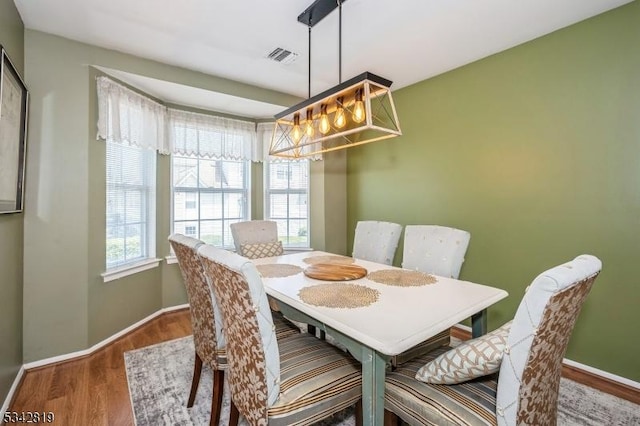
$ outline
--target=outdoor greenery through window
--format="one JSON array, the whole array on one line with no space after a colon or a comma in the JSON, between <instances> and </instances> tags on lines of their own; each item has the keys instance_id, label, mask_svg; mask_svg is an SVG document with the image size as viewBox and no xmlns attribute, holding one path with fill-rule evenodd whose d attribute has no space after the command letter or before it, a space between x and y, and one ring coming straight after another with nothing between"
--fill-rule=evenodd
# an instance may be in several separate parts
<instances>
[{"instance_id":1,"label":"outdoor greenery through window","mask_svg":"<svg viewBox=\"0 0 640 426\"><path fill-rule=\"evenodd\" d=\"M229 227L231 223L248 220L248 197L249 161L218 160L200 157L196 155L182 155L174 154L172 158L173 171L173 232L193 237L216 246L229 248L233 246L233 239Z\"/></svg>"},{"instance_id":2,"label":"outdoor greenery through window","mask_svg":"<svg viewBox=\"0 0 640 426\"><path fill-rule=\"evenodd\" d=\"M106 147L106 187L106 264L107 270L131 264L155 256L155 188L156 166L156 152L150 149L142 148L124 143L107 142Z\"/></svg>"},{"instance_id":3,"label":"outdoor greenery through window","mask_svg":"<svg viewBox=\"0 0 640 426\"><path fill-rule=\"evenodd\" d=\"M299 161L265 162L265 213L266 219L276 221L278 225L278 234L285 247L310 247L309 230L309 205L308 201L309 187L309 160Z\"/></svg>"}]
</instances>

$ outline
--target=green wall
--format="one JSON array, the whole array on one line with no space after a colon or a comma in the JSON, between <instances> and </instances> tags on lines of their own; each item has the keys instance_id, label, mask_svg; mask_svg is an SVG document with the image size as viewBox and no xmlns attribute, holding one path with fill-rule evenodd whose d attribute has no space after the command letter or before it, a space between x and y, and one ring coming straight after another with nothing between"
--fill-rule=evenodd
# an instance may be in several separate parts
<instances>
[{"instance_id":1,"label":"green wall","mask_svg":"<svg viewBox=\"0 0 640 426\"><path fill-rule=\"evenodd\" d=\"M96 140L97 105L94 78L100 73L92 66L99 66L271 103L285 105L295 103L297 98L279 93L69 40L37 31L27 30L25 34L25 69L31 91L30 144L27 175L27 208L24 228L24 361L28 362L84 349L127 327L161 308L186 303L186 298L177 265L168 265L163 261L159 267L106 283L100 275L105 270L105 144ZM162 259L169 254L168 236L170 216L169 157L158 155L157 222L157 257Z\"/></svg>"},{"instance_id":2,"label":"green wall","mask_svg":"<svg viewBox=\"0 0 640 426\"><path fill-rule=\"evenodd\" d=\"M0 404L4 401L22 363L22 307L23 293L22 289L23 279L22 273L23 267L23 236L24 214L0 214ZM23 55L24 47L24 25L12 0L2 0L0 4L0 43L5 49L18 72L24 77ZM27 202L25 209L31 208Z\"/></svg>"},{"instance_id":3,"label":"green wall","mask_svg":"<svg viewBox=\"0 0 640 426\"><path fill-rule=\"evenodd\" d=\"M440 224L469 230L472 237L460 278L507 289L511 296L488 311L491 330L512 317L526 287L539 272L587 252L603 259L603 269L580 316L566 358L638 381L640 377L638 326L637 312L640 290L636 268L640 242L640 2L635 2L488 58L393 93L403 132L401 137L350 150L348 161L348 221L351 242L356 221L367 219L391 220L403 224ZM401 260L401 248L395 259Z\"/></svg>"},{"instance_id":4,"label":"green wall","mask_svg":"<svg viewBox=\"0 0 640 426\"><path fill-rule=\"evenodd\" d=\"M163 80L281 105L295 104L299 98L104 49L28 29L25 33L25 63L32 96L31 118L29 128L31 144L28 156L27 203L30 207L25 216L24 307L24 361L29 362L85 349L120 331L161 308L187 303L178 265L163 262L169 251L167 237L170 231L170 157L157 155L157 257L163 260L159 267L105 283L100 275L105 270L105 143L96 140L97 106L95 78L103 73L95 67L115 69ZM323 168L312 170L311 203L325 213L311 220L322 221L317 227L318 249L325 249L325 240L346 242L346 197L336 198L335 193L323 190L330 185L314 185L326 178L342 194L346 194L346 158L325 175ZM262 218L262 164L252 164L252 218ZM324 220L341 221L343 226L324 227Z\"/></svg>"}]
</instances>

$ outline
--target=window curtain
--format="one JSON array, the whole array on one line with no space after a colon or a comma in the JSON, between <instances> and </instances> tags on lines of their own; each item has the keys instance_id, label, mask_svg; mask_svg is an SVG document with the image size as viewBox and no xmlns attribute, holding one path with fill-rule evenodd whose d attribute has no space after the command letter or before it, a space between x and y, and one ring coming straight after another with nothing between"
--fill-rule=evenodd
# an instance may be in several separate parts
<instances>
[{"instance_id":1,"label":"window curtain","mask_svg":"<svg viewBox=\"0 0 640 426\"><path fill-rule=\"evenodd\" d=\"M162 154L169 155L170 151L165 136L165 125L166 107L106 77L98 77L97 82L98 104L98 138L111 142L156 150Z\"/></svg>"},{"instance_id":2,"label":"window curtain","mask_svg":"<svg viewBox=\"0 0 640 426\"><path fill-rule=\"evenodd\" d=\"M255 154L255 158L259 158L255 161L267 161L271 162L286 161L299 161L297 160L291 160L274 156L269 156L269 151L274 130L276 129L275 122L269 122L265 123L258 123L256 127L257 140ZM317 161L323 159L322 154L317 154L312 156L298 159L301 160L308 160ZM308 150L310 147L303 147L302 150Z\"/></svg>"},{"instance_id":3,"label":"window curtain","mask_svg":"<svg viewBox=\"0 0 640 426\"><path fill-rule=\"evenodd\" d=\"M256 134L255 123L251 122L196 113L173 109L169 109L169 143L173 153L184 155L199 155L203 157L221 160L255 160L254 154L256 142Z\"/></svg>"}]
</instances>

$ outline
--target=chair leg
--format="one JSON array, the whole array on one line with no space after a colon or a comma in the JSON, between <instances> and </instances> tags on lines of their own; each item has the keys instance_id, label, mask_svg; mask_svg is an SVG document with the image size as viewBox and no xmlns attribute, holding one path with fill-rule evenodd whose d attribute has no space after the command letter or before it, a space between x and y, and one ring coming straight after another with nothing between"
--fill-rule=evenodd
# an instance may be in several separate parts
<instances>
[{"instance_id":1,"label":"chair leg","mask_svg":"<svg viewBox=\"0 0 640 426\"><path fill-rule=\"evenodd\" d=\"M356 404L355 407L355 422L356 426L362 426L363 424L363 412L362 399L359 399Z\"/></svg>"},{"instance_id":2,"label":"chair leg","mask_svg":"<svg viewBox=\"0 0 640 426\"><path fill-rule=\"evenodd\" d=\"M214 370L213 377L213 386L212 401L210 421L210 426L217 426L219 423L222 406L224 383L224 370Z\"/></svg>"},{"instance_id":3,"label":"chair leg","mask_svg":"<svg viewBox=\"0 0 640 426\"><path fill-rule=\"evenodd\" d=\"M400 424L400 418L394 413L390 411L385 409L384 412L384 426L399 426Z\"/></svg>"},{"instance_id":4,"label":"chair leg","mask_svg":"<svg viewBox=\"0 0 640 426\"><path fill-rule=\"evenodd\" d=\"M202 360L196 352L195 357L194 369L193 373L192 384L187 406L189 409L193 406L198 387L201 374L202 366Z\"/></svg>"},{"instance_id":5,"label":"chair leg","mask_svg":"<svg viewBox=\"0 0 640 426\"><path fill-rule=\"evenodd\" d=\"M239 417L239 412L233 401L231 401L230 408L229 422L229 426L236 426L238 425Z\"/></svg>"}]
</instances>

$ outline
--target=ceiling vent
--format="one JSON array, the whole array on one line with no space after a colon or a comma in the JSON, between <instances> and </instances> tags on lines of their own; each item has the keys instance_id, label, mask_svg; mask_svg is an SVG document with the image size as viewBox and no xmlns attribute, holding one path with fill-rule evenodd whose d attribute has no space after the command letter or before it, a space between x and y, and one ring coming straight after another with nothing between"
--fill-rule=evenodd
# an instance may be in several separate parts
<instances>
[{"instance_id":1,"label":"ceiling vent","mask_svg":"<svg viewBox=\"0 0 640 426\"><path fill-rule=\"evenodd\" d=\"M272 60L286 65L290 64L295 61L298 56L298 54L292 52L286 49L278 47L276 48L267 55L267 58Z\"/></svg>"}]
</instances>

